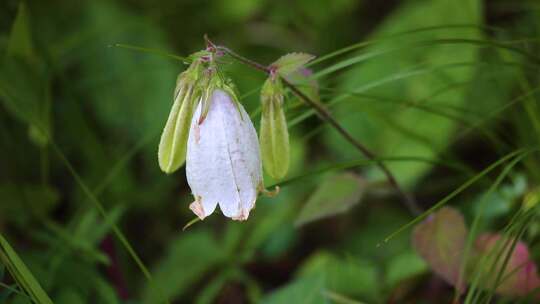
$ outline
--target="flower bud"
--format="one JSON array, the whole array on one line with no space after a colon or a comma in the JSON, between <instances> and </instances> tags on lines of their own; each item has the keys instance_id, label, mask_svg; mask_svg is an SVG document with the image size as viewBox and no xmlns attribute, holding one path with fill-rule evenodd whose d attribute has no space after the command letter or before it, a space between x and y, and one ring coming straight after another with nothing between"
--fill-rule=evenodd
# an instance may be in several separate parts
<instances>
[{"instance_id":1,"label":"flower bud","mask_svg":"<svg viewBox=\"0 0 540 304\"><path fill-rule=\"evenodd\" d=\"M172 173L182 166L185 160L189 126L194 110L197 105L200 94L198 84L202 72L202 68L199 61L195 59L188 69L178 76L177 83L174 94L174 102L160 140L158 151L158 160L161 170L168 174Z\"/></svg>"},{"instance_id":2,"label":"flower bud","mask_svg":"<svg viewBox=\"0 0 540 304\"><path fill-rule=\"evenodd\" d=\"M207 101L199 103L192 119L187 146L186 167L187 181L196 200L189 207L201 220L212 213L218 204L223 214L235 220L246 220L263 186L260 150L255 129L248 115L242 106L236 99L233 91L229 86L221 84L210 92Z\"/></svg>"},{"instance_id":3,"label":"flower bud","mask_svg":"<svg viewBox=\"0 0 540 304\"><path fill-rule=\"evenodd\" d=\"M286 120L283 108L283 88L280 79L276 77L270 77L265 83L262 89L261 94L262 112L260 130L260 140L262 157L264 168L269 175L276 179L282 179L286 174L289 167L289 137Z\"/></svg>"}]
</instances>

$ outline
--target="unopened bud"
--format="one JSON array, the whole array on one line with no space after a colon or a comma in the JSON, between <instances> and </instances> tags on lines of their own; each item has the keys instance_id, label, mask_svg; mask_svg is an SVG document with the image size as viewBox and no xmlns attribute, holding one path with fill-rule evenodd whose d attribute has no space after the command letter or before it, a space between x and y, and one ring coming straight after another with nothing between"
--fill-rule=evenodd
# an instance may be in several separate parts
<instances>
[{"instance_id":1,"label":"unopened bud","mask_svg":"<svg viewBox=\"0 0 540 304\"><path fill-rule=\"evenodd\" d=\"M190 123L200 97L200 91L199 84L202 72L202 68L199 61L195 60L186 71L182 72L178 77L174 95L174 102L160 140L158 151L158 160L161 170L168 174L172 173L182 166L185 161L188 136Z\"/></svg>"},{"instance_id":2,"label":"unopened bud","mask_svg":"<svg viewBox=\"0 0 540 304\"><path fill-rule=\"evenodd\" d=\"M262 89L261 93L262 113L261 117L260 134L261 154L264 168L269 175L276 179L282 179L286 174L289 167L289 137L286 120L283 108L284 93L280 79L277 77L270 77L265 83Z\"/></svg>"}]
</instances>

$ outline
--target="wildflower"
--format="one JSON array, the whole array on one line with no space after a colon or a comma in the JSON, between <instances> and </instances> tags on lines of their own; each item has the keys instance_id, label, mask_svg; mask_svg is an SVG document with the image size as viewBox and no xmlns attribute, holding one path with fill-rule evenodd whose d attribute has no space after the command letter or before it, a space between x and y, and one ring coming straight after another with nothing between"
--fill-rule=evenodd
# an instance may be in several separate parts
<instances>
[{"instance_id":1,"label":"wildflower","mask_svg":"<svg viewBox=\"0 0 540 304\"><path fill-rule=\"evenodd\" d=\"M189 207L201 220L213 213L218 203L223 214L235 220L246 220L255 204L258 194L263 189L262 172L259 145L255 129L248 115L240 103L236 99L233 91L228 85L218 84L210 86L207 90L208 99L200 101L191 121L187 145L186 170L187 181L196 200Z\"/></svg>"}]
</instances>

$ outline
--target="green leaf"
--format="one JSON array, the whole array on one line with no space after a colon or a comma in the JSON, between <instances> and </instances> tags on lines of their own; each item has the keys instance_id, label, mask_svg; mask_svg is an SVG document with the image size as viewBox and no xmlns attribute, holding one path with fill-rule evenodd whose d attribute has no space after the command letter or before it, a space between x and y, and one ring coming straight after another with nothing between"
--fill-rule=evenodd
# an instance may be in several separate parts
<instances>
[{"instance_id":1,"label":"green leaf","mask_svg":"<svg viewBox=\"0 0 540 304\"><path fill-rule=\"evenodd\" d=\"M96 293L100 296L101 300L100 304L101 303L110 304L118 304L121 302L118 298L117 292L113 286L111 286L109 282L100 278L94 280L94 284L96 289Z\"/></svg>"},{"instance_id":2,"label":"green leaf","mask_svg":"<svg viewBox=\"0 0 540 304\"><path fill-rule=\"evenodd\" d=\"M94 39L83 42L79 48L66 55L76 57L80 62L81 73L88 75L77 87L76 93L92 101L88 105L96 115L96 120L104 129L113 131L117 135L121 134L122 141L137 142L141 137L156 133L162 128L171 106L171 92L174 92L175 80L181 67L175 61L141 52L134 52L120 48L107 48L107 46L119 43L128 43L133 45L148 46L165 51L170 49L167 45L165 35L161 29L153 24L146 22L144 17L133 13L118 3L95 1L90 1L84 6L81 27L81 31L100 32ZM155 163L156 145L149 144L144 147L148 161ZM124 26L118 27L120 21ZM102 30L107 28L116 30Z\"/></svg>"},{"instance_id":3,"label":"green leaf","mask_svg":"<svg viewBox=\"0 0 540 304\"><path fill-rule=\"evenodd\" d=\"M295 71L287 75L286 79L293 84L303 93L310 98L313 102L320 102L319 87L318 81L313 77L313 73L311 69L305 68L300 68Z\"/></svg>"},{"instance_id":4,"label":"green leaf","mask_svg":"<svg viewBox=\"0 0 540 304\"><path fill-rule=\"evenodd\" d=\"M429 265L434 271L461 292L463 292L465 287L465 282L464 278L460 278L460 272L463 261L463 256L467 234L468 232L463 217L460 212L450 207L444 207L431 215L421 223L416 226L413 232L413 236L412 243L414 248L419 254Z\"/></svg>"},{"instance_id":5,"label":"green leaf","mask_svg":"<svg viewBox=\"0 0 540 304\"><path fill-rule=\"evenodd\" d=\"M310 61L316 57L306 53L289 53L279 58L278 60L271 64L271 67L275 68L278 73L282 76L286 76L302 67Z\"/></svg>"},{"instance_id":6,"label":"green leaf","mask_svg":"<svg viewBox=\"0 0 540 304\"><path fill-rule=\"evenodd\" d=\"M466 101L467 86L455 87L441 95L433 96L440 89L458 83L466 83L474 76L474 66L462 66L456 67L456 63L473 62L476 58L478 47L470 45L436 45L425 47L415 47L419 42L453 38L474 39L482 36L478 29L468 28L441 27L439 30L427 31L406 36L383 40L363 49L354 58L358 63L342 76L338 89L348 92L369 94L389 98L403 100L403 104L374 103L345 94L336 96L334 100L345 100L332 112L337 120L352 134L368 147L380 155L391 156L418 156L432 158L450 143L451 135L458 125L444 117L428 115L404 104L409 101L428 104L435 107L454 106L462 107L481 103L487 106L492 106L492 100L483 98ZM451 1L447 0L434 0L424 3L413 1L406 1L389 16L385 20L371 38L376 39L413 29L429 26L440 26L450 24L479 24L481 20L481 1L477 0ZM403 187L410 187L431 168L431 164L411 163L388 163L389 169ZM345 141L337 132L329 129L325 134L327 145L336 156L345 159L357 158L359 152ZM374 166L367 171L370 178L383 178L382 173ZM390 50L401 50L395 53Z\"/></svg>"},{"instance_id":7,"label":"green leaf","mask_svg":"<svg viewBox=\"0 0 540 304\"><path fill-rule=\"evenodd\" d=\"M51 134L50 111L50 82L47 73L37 68L36 64L32 64L20 57L13 57L4 60L4 64L0 66L0 101L2 101L8 112L18 119L28 124L29 130L29 135L33 142L39 145L46 143Z\"/></svg>"},{"instance_id":8,"label":"green leaf","mask_svg":"<svg viewBox=\"0 0 540 304\"><path fill-rule=\"evenodd\" d=\"M324 277L320 275L315 276L308 276L300 278L285 286L280 288L266 296L262 299L261 303L266 304L298 303L309 304L323 304L328 303L324 297Z\"/></svg>"},{"instance_id":9,"label":"green leaf","mask_svg":"<svg viewBox=\"0 0 540 304\"><path fill-rule=\"evenodd\" d=\"M527 181L525 175L517 174L511 178L509 183L505 183L493 191L488 193L483 193L474 198L472 202L466 201L463 205L470 208L474 214L481 214L484 219L485 225L489 225L494 220L503 215L508 214L516 201L521 198L527 189ZM489 208L485 208L481 201L484 199L489 202Z\"/></svg>"},{"instance_id":10,"label":"green leaf","mask_svg":"<svg viewBox=\"0 0 540 304\"><path fill-rule=\"evenodd\" d=\"M60 197L58 192L53 188L46 185L38 184L24 184L4 183L0 185L0 197L2 197L3 201L0 205L0 214L5 215L9 214L11 216L5 218L5 220L16 224L22 226L26 224L34 217L43 217L50 213L58 203Z\"/></svg>"},{"instance_id":11,"label":"green leaf","mask_svg":"<svg viewBox=\"0 0 540 304\"><path fill-rule=\"evenodd\" d=\"M205 276L206 272L215 267L225 258L224 253L212 237L208 231L202 231L190 230L186 233L182 233L180 237L171 242L166 254L157 265L154 271L152 283L147 286L143 292L143 299L142 303L158 303L163 302L162 295L171 300L180 296L185 292L189 291L189 287L200 279Z\"/></svg>"},{"instance_id":12,"label":"green leaf","mask_svg":"<svg viewBox=\"0 0 540 304\"><path fill-rule=\"evenodd\" d=\"M0 98L8 110L15 116L28 124L28 134L31 141L41 147L46 145L51 135L50 110L51 95L50 90L50 83L47 71L43 68L43 64L37 54L32 42L32 36L29 12L25 3L21 1L10 35L5 58L0 69Z\"/></svg>"},{"instance_id":13,"label":"green leaf","mask_svg":"<svg viewBox=\"0 0 540 304\"><path fill-rule=\"evenodd\" d=\"M286 203L293 201L298 200L298 194L292 193L286 189L282 189L278 196L270 199L272 203L266 202L261 202L257 208L258 211L253 214L253 220L245 224L229 223L226 236L224 238L223 249L226 250L230 257L236 258L239 254L239 259L245 262L249 262L253 260L255 253L259 250L263 250L263 256L267 257L274 252L282 250L288 246L287 241L295 237L289 233L295 229L290 222L290 219L294 206ZM238 245L243 249L238 253ZM280 234L285 232L285 239ZM276 244L276 238L282 238L278 240ZM277 248L278 247L282 245L285 247Z\"/></svg>"},{"instance_id":14,"label":"green leaf","mask_svg":"<svg viewBox=\"0 0 540 304\"><path fill-rule=\"evenodd\" d=\"M17 56L28 59L32 59L35 55L32 40L32 38L29 13L25 2L21 1L19 4L18 12L12 27L7 47L7 56Z\"/></svg>"},{"instance_id":15,"label":"green leaf","mask_svg":"<svg viewBox=\"0 0 540 304\"><path fill-rule=\"evenodd\" d=\"M300 212L299 216L296 220L295 225L300 226L313 221L343 213L347 211L360 202L366 187L365 182L355 175L351 173L345 173L341 174L328 176L311 196Z\"/></svg>"},{"instance_id":16,"label":"green leaf","mask_svg":"<svg viewBox=\"0 0 540 304\"><path fill-rule=\"evenodd\" d=\"M320 275L325 277L325 289L350 297L360 297L374 301L380 298L380 283L378 277L378 272L375 264L365 259L355 257L341 258L336 256L331 253L325 251L316 253L311 256L303 263L298 272L299 277Z\"/></svg>"},{"instance_id":17,"label":"green leaf","mask_svg":"<svg viewBox=\"0 0 540 304\"><path fill-rule=\"evenodd\" d=\"M76 290L68 289L69 288L64 288L55 299L56 304L81 304L85 303L84 299L78 294Z\"/></svg>"},{"instance_id":18,"label":"green leaf","mask_svg":"<svg viewBox=\"0 0 540 304\"><path fill-rule=\"evenodd\" d=\"M399 285L402 281L426 272L428 269L427 265L424 261L419 255L412 251L408 250L392 258L389 262L387 266L387 270L385 278L385 283L389 288L393 288Z\"/></svg>"},{"instance_id":19,"label":"green leaf","mask_svg":"<svg viewBox=\"0 0 540 304\"><path fill-rule=\"evenodd\" d=\"M53 303L49 297L27 267L4 237L0 233L0 259L10 273L13 278L26 293L30 296L32 300L39 304L51 304Z\"/></svg>"}]
</instances>

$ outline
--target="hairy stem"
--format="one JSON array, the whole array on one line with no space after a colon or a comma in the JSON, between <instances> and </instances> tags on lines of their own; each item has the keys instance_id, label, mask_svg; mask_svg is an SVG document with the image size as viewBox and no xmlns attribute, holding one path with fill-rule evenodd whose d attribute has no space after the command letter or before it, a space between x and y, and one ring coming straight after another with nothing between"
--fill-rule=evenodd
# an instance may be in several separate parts
<instances>
[{"instance_id":1,"label":"hairy stem","mask_svg":"<svg viewBox=\"0 0 540 304\"><path fill-rule=\"evenodd\" d=\"M292 91L299 98L309 106L313 108L317 112L318 116L327 122L346 140L362 153L366 157L371 160L374 161L384 174L390 184L403 198L406 206L412 214L417 215L421 213L421 210L413 196L406 192L402 189L393 175L384 163L376 158L374 153L364 145L357 140L332 116L330 112L321 105L313 100L305 94L296 86L283 77L280 77L284 85ZM268 67L257 62L242 56L223 46L220 46L216 48L242 63L269 74L272 73Z\"/></svg>"}]
</instances>

